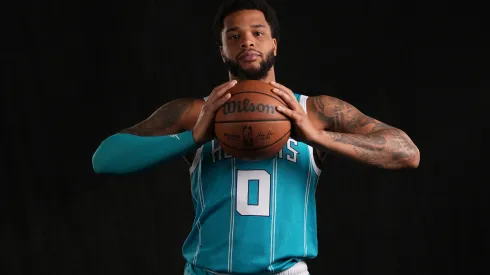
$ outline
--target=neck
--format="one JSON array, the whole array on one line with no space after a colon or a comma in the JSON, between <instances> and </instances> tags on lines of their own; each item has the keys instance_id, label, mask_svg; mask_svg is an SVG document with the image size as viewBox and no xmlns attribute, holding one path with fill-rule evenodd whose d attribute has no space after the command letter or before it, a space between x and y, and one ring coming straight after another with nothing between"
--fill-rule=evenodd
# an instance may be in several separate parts
<instances>
[{"instance_id":1,"label":"neck","mask_svg":"<svg viewBox=\"0 0 490 275\"><path fill-rule=\"evenodd\" d=\"M275 73L274 68L271 68L268 73L267 76L259 80L268 83L272 81L276 81L275 77ZM229 79L232 80L242 81L244 79L240 79L230 73L229 74Z\"/></svg>"}]
</instances>

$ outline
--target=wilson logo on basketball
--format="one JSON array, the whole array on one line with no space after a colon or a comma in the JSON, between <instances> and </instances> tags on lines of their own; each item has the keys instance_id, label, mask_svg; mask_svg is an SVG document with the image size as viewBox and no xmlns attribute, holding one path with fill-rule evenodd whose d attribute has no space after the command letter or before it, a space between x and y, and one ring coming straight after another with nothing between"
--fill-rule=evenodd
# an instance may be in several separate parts
<instances>
[{"instance_id":1,"label":"wilson logo on basketball","mask_svg":"<svg viewBox=\"0 0 490 275\"><path fill-rule=\"evenodd\" d=\"M274 114L275 112L275 106L270 104L261 104L263 103L256 104L250 101L250 99L246 98L242 101L230 101L226 102L223 106L223 113L226 115L232 114L236 112L256 112L269 113Z\"/></svg>"}]
</instances>

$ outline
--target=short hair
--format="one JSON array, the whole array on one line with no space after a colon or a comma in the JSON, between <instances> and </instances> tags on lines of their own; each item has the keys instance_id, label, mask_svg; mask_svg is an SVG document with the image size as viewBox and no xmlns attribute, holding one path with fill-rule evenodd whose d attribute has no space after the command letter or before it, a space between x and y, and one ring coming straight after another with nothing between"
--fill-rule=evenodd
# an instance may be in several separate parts
<instances>
[{"instance_id":1,"label":"short hair","mask_svg":"<svg viewBox=\"0 0 490 275\"><path fill-rule=\"evenodd\" d=\"M278 19L275 10L264 0L226 0L220 7L215 17L213 27L214 34L216 42L219 46L222 46L221 35L221 31L223 30L225 17L232 13L243 10L257 10L262 12L268 24L270 25L272 37L276 39L278 43L280 36L280 31Z\"/></svg>"}]
</instances>

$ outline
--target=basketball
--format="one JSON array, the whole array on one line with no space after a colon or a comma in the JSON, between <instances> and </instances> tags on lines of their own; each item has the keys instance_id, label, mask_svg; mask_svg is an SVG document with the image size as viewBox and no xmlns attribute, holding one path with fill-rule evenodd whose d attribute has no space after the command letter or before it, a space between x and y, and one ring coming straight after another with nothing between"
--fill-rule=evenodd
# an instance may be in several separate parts
<instances>
[{"instance_id":1,"label":"basketball","mask_svg":"<svg viewBox=\"0 0 490 275\"><path fill-rule=\"evenodd\" d=\"M272 92L273 86L262 81L254 80L248 80L239 82L228 91L231 95L228 101L222 106L218 110L215 117L214 127L215 135L222 149L230 155L236 158L245 160L256 161L271 158L281 150L290 136L291 128L291 122L288 118L276 110L276 106L281 106L288 107L286 103L279 97Z\"/></svg>"}]
</instances>

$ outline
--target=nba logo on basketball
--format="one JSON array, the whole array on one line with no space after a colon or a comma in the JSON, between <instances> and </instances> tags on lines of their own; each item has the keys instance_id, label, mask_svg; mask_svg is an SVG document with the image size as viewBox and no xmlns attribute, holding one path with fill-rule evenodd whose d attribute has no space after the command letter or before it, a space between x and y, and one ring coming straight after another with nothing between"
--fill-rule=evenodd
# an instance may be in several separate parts
<instances>
[{"instance_id":1,"label":"nba logo on basketball","mask_svg":"<svg viewBox=\"0 0 490 275\"><path fill-rule=\"evenodd\" d=\"M244 146L246 147L250 147L254 145L253 135L252 132L252 127L249 125L247 125L243 127L243 138Z\"/></svg>"},{"instance_id":2,"label":"nba logo on basketball","mask_svg":"<svg viewBox=\"0 0 490 275\"><path fill-rule=\"evenodd\" d=\"M217 140L223 150L233 157L244 160L262 160L274 157L278 153L279 153L289 139L291 131L291 121L281 113L275 111L276 106L280 105L287 108L287 104L280 98L272 92L273 86L268 83L257 80L246 80L239 82L227 92L232 96L218 110L215 116L214 127L214 132Z\"/></svg>"}]
</instances>

